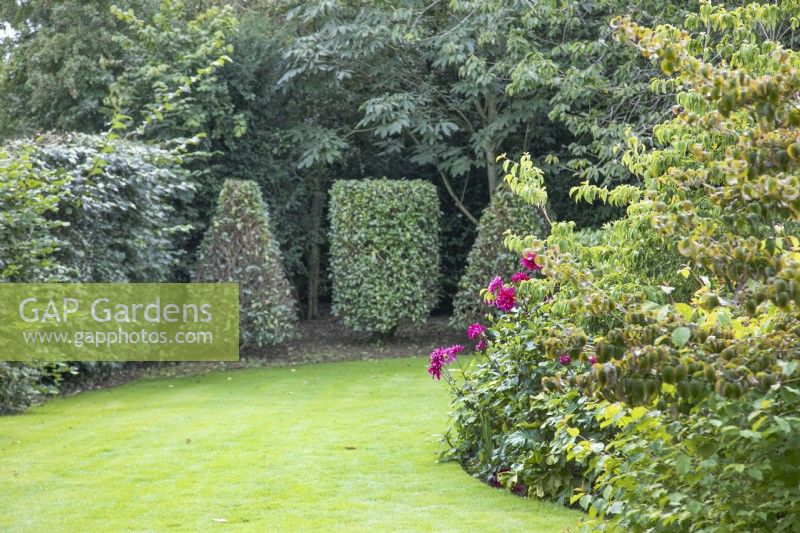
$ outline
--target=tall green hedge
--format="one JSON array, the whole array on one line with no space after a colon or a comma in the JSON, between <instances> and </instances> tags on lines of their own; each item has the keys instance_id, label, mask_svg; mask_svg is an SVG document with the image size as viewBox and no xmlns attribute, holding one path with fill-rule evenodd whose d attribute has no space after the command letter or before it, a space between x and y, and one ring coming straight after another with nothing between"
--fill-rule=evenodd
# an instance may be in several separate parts
<instances>
[{"instance_id":1,"label":"tall green hedge","mask_svg":"<svg viewBox=\"0 0 800 533\"><path fill-rule=\"evenodd\" d=\"M489 205L484 211L479 222L477 237L467 258L467 266L459 284L459 289L453 301L453 315L451 323L459 326L476 320L486 311L480 295L480 289L486 286L493 277L500 276L507 281L514 272L521 270L519 255L508 251L503 243L505 230L509 230L519 235L534 235L542 238L547 232L547 224L540 211L509 191L504 185L496 190Z\"/></svg>"},{"instance_id":2,"label":"tall green hedge","mask_svg":"<svg viewBox=\"0 0 800 533\"><path fill-rule=\"evenodd\" d=\"M330 215L330 261L333 303L333 313L352 329L382 336L391 335L397 326L404 322L420 323L425 321L439 294L439 227L440 211L437 192L431 183L420 180L389 180L385 179L336 181L331 190Z\"/></svg>"},{"instance_id":3,"label":"tall green hedge","mask_svg":"<svg viewBox=\"0 0 800 533\"><path fill-rule=\"evenodd\" d=\"M267 209L257 184L252 181L226 180L221 190L215 215L202 243L196 277L198 281L240 282L240 334L242 346L261 346L280 343L294 336L298 314L296 301L289 283L286 277L278 244L273 234Z\"/></svg>"},{"instance_id":4,"label":"tall green hedge","mask_svg":"<svg viewBox=\"0 0 800 533\"><path fill-rule=\"evenodd\" d=\"M99 135L69 134L47 134L32 141L14 141L0 148L0 281L32 282L41 281L124 282L154 282L171 280L182 254L179 247L185 224L175 207L192 200L193 186L169 152L153 145L122 141L111 141Z\"/></svg>"},{"instance_id":5,"label":"tall green hedge","mask_svg":"<svg viewBox=\"0 0 800 533\"><path fill-rule=\"evenodd\" d=\"M182 254L178 247L186 224L175 207L192 199L193 187L171 153L156 146L112 139L98 135L70 134L47 134L30 141L14 141L0 145L0 282L115 282L172 280ZM114 363L32 363L0 362L0 413L20 410L48 395L58 392L62 377L79 380L86 374L116 368Z\"/></svg>"}]
</instances>

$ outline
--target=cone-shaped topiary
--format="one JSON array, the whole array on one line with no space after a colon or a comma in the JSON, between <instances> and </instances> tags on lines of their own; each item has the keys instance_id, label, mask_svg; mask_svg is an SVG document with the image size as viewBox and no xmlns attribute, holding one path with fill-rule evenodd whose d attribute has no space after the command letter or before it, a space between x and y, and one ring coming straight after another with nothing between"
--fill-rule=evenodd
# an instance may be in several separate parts
<instances>
[{"instance_id":1,"label":"cone-shaped topiary","mask_svg":"<svg viewBox=\"0 0 800 533\"><path fill-rule=\"evenodd\" d=\"M378 337L389 337L402 322L423 323L438 298L439 256L439 203L436 189L429 181L373 179L368 180L339 180L331 188L330 221L330 244L333 314L354 330L369 332Z\"/></svg>"},{"instance_id":2,"label":"cone-shaped topiary","mask_svg":"<svg viewBox=\"0 0 800 533\"><path fill-rule=\"evenodd\" d=\"M521 269L519 254L508 252L503 243L505 230L510 230L514 233L522 236L526 235L545 236L547 232L547 223L539 210L513 194L506 187L501 185L492 197L491 201L480 218L476 240L467 257L467 266L459 284L459 289L453 301L453 316L450 323L458 326L475 321L483 315L487 309L480 296L480 289L487 286L488 282L495 276L500 276L507 281L513 273Z\"/></svg>"},{"instance_id":3,"label":"cone-shaped topiary","mask_svg":"<svg viewBox=\"0 0 800 533\"><path fill-rule=\"evenodd\" d=\"M242 346L261 346L280 343L294 336L297 319L297 305L285 274L278 244L272 233L267 209L257 184L253 181L227 180L221 190L215 215L202 243L196 277L197 281L240 282L240 337Z\"/></svg>"}]
</instances>

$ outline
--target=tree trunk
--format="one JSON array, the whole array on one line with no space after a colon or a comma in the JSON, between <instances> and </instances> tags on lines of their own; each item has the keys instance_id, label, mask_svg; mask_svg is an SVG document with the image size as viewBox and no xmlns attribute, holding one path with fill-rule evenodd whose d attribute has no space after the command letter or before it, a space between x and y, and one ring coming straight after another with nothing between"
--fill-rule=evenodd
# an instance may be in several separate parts
<instances>
[{"instance_id":1,"label":"tree trunk","mask_svg":"<svg viewBox=\"0 0 800 533\"><path fill-rule=\"evenodd\" d=\"M486 159L488 188L490 196L493 195L497 185L497 162L496 164L497 154L496 152L497 148L496 143L491 139L487 138L484 144L484 150ZM486 97L486 102L485 106L486 112L486 122L487 126L493 125L497 118L498 113L496 97L493 93Z\"/></svg>"},{"instance_id":2,"label":"tree trunk","mask_svg":"<svg viewBox=\"0 0 800 533\"><path fill-rule=\"evenodd\" d=\"M484 150L486 159L488 185L490 196L493 195L497 185L497 165L496 161L497 157L495 151L492 147L486 146Z\"/></svg>"},{"instance_id":3,"label":"tree trunk","mask_svg":"<svg viewBox=\"0 0 800 533\"><path fill-rule=\"evenodd\" d=\"M308 265L307 310L307 319L314 319L319 317L319 298L321 275L321 256L324 207L326 192L324 188L325 181L321 174L314 177L314 187L310 212L312 224L309 246Z\"/></svg>"}]
</instances>

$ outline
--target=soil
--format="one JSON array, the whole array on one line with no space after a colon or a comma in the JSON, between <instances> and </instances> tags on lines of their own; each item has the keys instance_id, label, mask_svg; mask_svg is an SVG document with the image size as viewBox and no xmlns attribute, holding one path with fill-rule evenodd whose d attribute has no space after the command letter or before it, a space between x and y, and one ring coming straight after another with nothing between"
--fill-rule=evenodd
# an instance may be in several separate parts
<instances>
[{"instance_id":1,"label":"soil","mask_svg":"<svg viewBox=\"0 0 800 533\"><path fill-rule=\"evenodd\" d=\"M464 342L465 337L448 326L446 316L436 316L429 318L426 324L419 326L400 326L391 339L377 343L368 334L354 333L328 314L318 319L300 321L297 338L280 346L250 350L243 353L239 361L231 362L154 362L128 363L121 367L64 382L61 387L62 394L76 394L84 391L117 386L144 377L173 377L239 369L279 366L288 366L313 363L426 355L436 347Z\"/></svg>"}]
</instances>

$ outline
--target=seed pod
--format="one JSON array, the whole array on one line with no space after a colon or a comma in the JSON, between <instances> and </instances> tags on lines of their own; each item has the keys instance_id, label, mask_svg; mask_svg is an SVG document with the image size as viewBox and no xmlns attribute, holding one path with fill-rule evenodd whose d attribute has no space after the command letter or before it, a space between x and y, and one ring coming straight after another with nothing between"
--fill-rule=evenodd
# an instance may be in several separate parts
<instances>
[{"instance_id":1,"label":"seed pod","mask_svg":"<svg viewBox=\"0 0 800 533\"><path fill-rule=\"evenodd\" d=\"M654 380L648 379L644 381L645 391L646 395L646 399L648 400L653 397L658 393L658 383Z\"/></svg>"},{"instance_id":2,"label":"seed pod","mask_svg":"<svg viewBox=\"0 0 800 533\"><path fill-rule=\"evenodd\" d=\"M705 375L705 379L710 383L715 383L716 379L716 373L714 369L711 365L707 364L706 365L704 371Z\"/></svg>"},{"instance_id":3,"label":"seed pod","mask_svg":"<svg viewBox=\"0 0 800 533\"><path fill-rule=\"evenodd\" d=\"M676 380L675 379L675 370L671 365L667 365L662 368L661 374L662 380L666 383L670 384L674 384Z\"/></svg>"},{"instance_id":4,"label":"seed pod","mask_svg":"<svg viewBox=\"0 0 800 533\"><path fill-rule=\"evenodd\" d=\"M605 365L595 365L594 372L597 380L601 386L605 386L608 381L608 374Z\"/></svg>"},{"instance_id":5,"label":"seed pod","mask_svg":"<svg viewBox=\"0 0 800 533\"><path fill-rule=\"evenodd\" d=\"M725 361L730 361L736 357L737 351L735 346L730 346L721 351L720 355Z\"/></svg>"},{"instance_id":6,"label":"seed pod","mask_svg":"<svg viewBox=\"0 0 800 533\"><path fill-rule=\"evenodd\" d=\"M723 390L723 396L730 399L737 397L737 393L736 388L734 383L730 382L725 382Z\"/></svg>"},{"instance_id":7,"label":"seed pod","mask_svg":"<svg viewBox=\"0 0 800 533\"><path fill-rule=\"evenodd\" d=\"M702 382L698 381L691 381L690 386L691 397L696 400L702 398L705 388Z\"/></svg>"},{"instance_id":8,"label":"seed pod","mask_svg":"<svg viewBox=\"0 0 800 533\"><path fill-rule=\"evenodd\" d=\"M691 394L689 382L686 380L680 380L677 385L677 393L679 398L684 399L689 399Z\"/></svg>"},{"instance_id":9,"label":"seed pod","mask_svg":"<svg viewBox=\"0 0 800 533\"><path fill-rule=\"evenodd\" d=\"M675 379L678 381L684 380L687 376L688 374L688 370L685 364L679 364L675 369Z\"/></svg>"}]
</instances>

